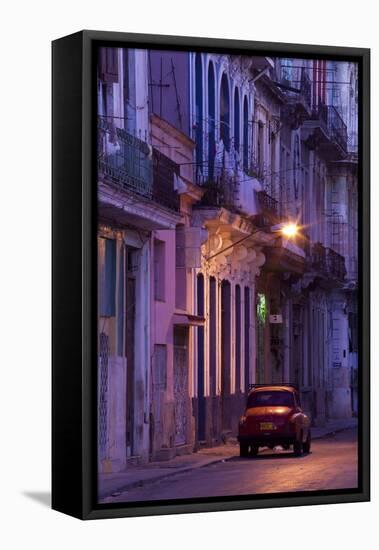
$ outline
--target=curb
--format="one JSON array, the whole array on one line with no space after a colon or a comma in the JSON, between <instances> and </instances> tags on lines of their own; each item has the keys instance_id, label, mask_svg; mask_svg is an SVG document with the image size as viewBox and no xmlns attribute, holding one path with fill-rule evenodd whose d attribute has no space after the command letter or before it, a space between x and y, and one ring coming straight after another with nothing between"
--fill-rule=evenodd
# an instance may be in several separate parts
<instances>
[{"instance_id":1,"label":"curb","mask_svg":"<svg viewBox=\"0 0 379 550\"><path fill-rule=\"evenodd\" d=\"M351 429L355 429L358 428L358 425L354 425L352 426L348 426L336 428L319 435L312 436L312 440L320 439L322 438L331 436L343 431Z\"/></svg>"},{"instance_id":2,"label":"curb","mask_svg":"<svg viewBox=\"0 0 379 550\"><path fill-rule=\"evenodd\" d=\"M203 468L222 462L226 462L236 457L234 455L233 456L218 458L211 461L205 464L185 467L176 469L176 470L141 480L132 481L117 488L110 493L99 495L100 500L103 500L107 498L119 496L122 492L139 487L140 487L160 481L178 474L186 473L194 470ZM342 427L331 430L323 434L312 436L312 440L320 439L331 436L337 433L350 429L356 428L358 426L349 426L345 427Z\"/></svg>"}]
</instances>

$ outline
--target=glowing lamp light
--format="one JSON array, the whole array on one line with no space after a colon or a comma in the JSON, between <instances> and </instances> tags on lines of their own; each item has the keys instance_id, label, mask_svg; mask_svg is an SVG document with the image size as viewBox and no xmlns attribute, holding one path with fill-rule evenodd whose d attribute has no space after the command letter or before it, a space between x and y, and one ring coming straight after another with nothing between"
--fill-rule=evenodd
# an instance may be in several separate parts
<instances>
[{"instance_id":1,"label":"glowing lamp light","mask_svg":"<svg viewBox=\"0 0 379 550\"><path fill-rule=\"evenodd\" d=\"M293 223L289 223L289 224L284 225L281 230L282 234L286 237L289 238L293 237L297 234L298 230L298 226L297 225Z\"/></svg>"}]
</instances>

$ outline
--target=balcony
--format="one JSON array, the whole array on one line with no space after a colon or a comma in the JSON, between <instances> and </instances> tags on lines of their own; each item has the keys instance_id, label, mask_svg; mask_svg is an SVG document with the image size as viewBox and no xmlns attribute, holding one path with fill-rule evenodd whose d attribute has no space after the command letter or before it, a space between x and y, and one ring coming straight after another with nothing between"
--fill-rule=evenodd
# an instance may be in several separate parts
<instances>
[{"instance_id":1,"label":"balcony","mask_svg":"<svg viewBox=\"0 0 379 550\"><path fill-rule=\"evenodd\" d=\"M110 183L144 198L152 201L162 206L175 211L179 211L179 197L174 188L175 174L179 174L179 166L159 152L152 148L145 142L121 128L116 127L109 121L103 117L98 118L98 169L100 178L106 183Z\"/></svg>"},{"instance_id":2,"label":"balcony","mask_svg":"<svg viewBox=\"0 0 379 550\"><path fill-rule=\"evenodd\" d=\"M302 129L303 139L307 141L310 147L318 147L320 153L324 155L327 160L339 160L345 157L348 150L347 127L338 111L334 106L324 104L320 99L318 103L313 109L310 118L305 121Z\"/></svg>"},{"instance_id":3,"label":"balcony","mask_svg":"<svg viewBox=\"0 0 379 550\"><path fill-rule=\"evenodd\" d=\"M313 272L314 271L321 275L327 275L327 269L326 248L320 243L315 243L311 248L311 256L310 261Z\"/></svg>"},{"instance_id":4,"label":"balcony","mask_svg":"<svg viewBox=\"0 0 379 550\"><path fill-rule=\"evenodd\" d=\"M153 148L153 189L152 198L155 202L175 211L179 211L180 203L180 198L175 188L175 177L180 175L180 166L177 164L155 148Z\"/></svg>"},{"instance_id":5,"label":"balcony","mask_svg":"<svg viewBox=\"0 0 379 550\"><path fill-rule=\"evenodd\" d=\"M315 273L319 277L331 283L329 284L336 284L332 281L343 281L346 275L345 258L331 248L324 247L321 243L315 243L311 248L310 258L308 258L309 269Z\"/></svg>"},{"instance_id":6,"label":"balcony","mask_svg":"<svg viewBox=\"0 0 379 550\"><path fill-rule=\"evenodd\" d=\"M309 118L311 111L312 84L305 68L301 67L288 71L288 67L282 65L280 72L280 81L276 83L286 97L286 104L282 109L282 113L288 120L293 127L298 127L305 119Z\"/></svg>"},{"instance_id":7,"label":"balcony","mask_svg":"<svg viewBox=\"0 0 379 550\"><path fill-rule=\"evenodd\" d=\"M342 151L347 152L347 127L341 116L337 110L334 106L327 106L328 114L328 128L330 135L331 139L335 141L341 149Z\"/></svg>"},{"instance_id":8,"label":"balcony","mask_svg":"<svg viewBox=\"0 0 379 550\"><path fill-rule=\"evenodd\" d=\"M264 191L260 191L257 193L258 197L259 204L263 212L268 215L276 218L278 217L279 209L279 205L278 201L269 195Z\"/></svg>"},{"instance_id":9,"label":"balcony","mask_svg":"<svg viewBox=\"0 0 379 550\"><path fill-rule=\"evenodd\" d=\"M236 207L234 203L234 191L236 186L234 178L225 174L218 177L197 179L197 183L205 190L201 203L202 206L213 207L223 207L229 209L227 210L235 211Z\"/></svg>"},{"instance_id":10,"label":"balcony","mask_svg":"<svg viewBox=\"0 0 379 550\"><path fill-rule=\"evenodd\" d=\"M333 278L338 280L343 281L346 275L346 270L345 261L344 257L339 254L332 249L327 247L326 261L328 274Z\"/></svg>"},{"instance_id":11,"label":"balcony","mask_svg":"<svg viewBox=\"0 0 379 550\"><path fill-rule=\"evenodd\" d=\"M279 237L270 245L264 248L264 252L266 259L264 268L269 271L287 273L296 279L304 274L306 264L305 251L297 244L283 237Z\"/></svg>"}]
</instances>

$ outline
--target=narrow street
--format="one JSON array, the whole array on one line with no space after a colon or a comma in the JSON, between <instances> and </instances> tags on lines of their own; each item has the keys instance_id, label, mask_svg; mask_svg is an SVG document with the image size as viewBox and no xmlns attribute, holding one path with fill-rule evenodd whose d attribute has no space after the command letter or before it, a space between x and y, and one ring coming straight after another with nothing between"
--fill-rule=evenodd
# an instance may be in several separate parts
<instances>
[{"instance_id":1,"label":"narrow street","mask_svg":"<svg viewBox=\"0 0 379 550\"><path fill-rule=\"evenodd\" d=\"M355 429L349 429L332 436L313 441L311 454L296 459L291 452L262 450L257 458L239 458L237 444L231 454L222 461L184 473L168 477L162 480L123 492L114 497L107 497L103 502L113 502L144 501L214 496L220 496L297 491L354 488L357 484L357 434Z\"/></svg>"}]
</instances>

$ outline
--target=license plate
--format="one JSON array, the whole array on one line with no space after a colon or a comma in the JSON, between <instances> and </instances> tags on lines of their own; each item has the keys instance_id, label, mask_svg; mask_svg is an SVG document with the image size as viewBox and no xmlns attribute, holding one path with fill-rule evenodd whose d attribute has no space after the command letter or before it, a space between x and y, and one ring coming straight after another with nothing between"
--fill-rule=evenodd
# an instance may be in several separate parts
<instances>
[{"instance_id":1,"label":"license plate","mask_svg":"<svg viewBox=\"0 0 379 550\"><path fill-rule=\"evenodd\" d=\"M273 423L271 422L262 422L264 423L260 423L260 427L261 431L270 430L276 429Z\"/></svg>"}]
</instances>

